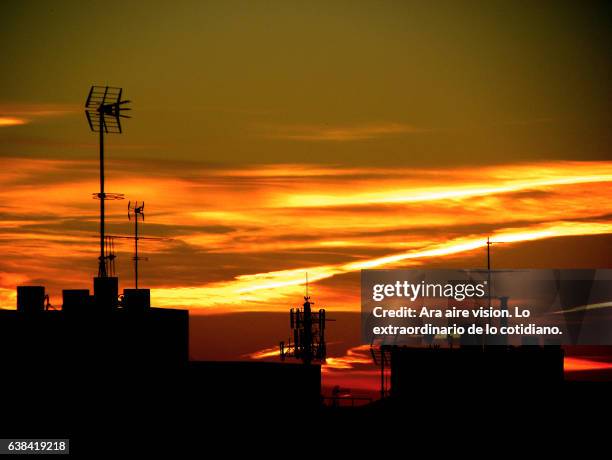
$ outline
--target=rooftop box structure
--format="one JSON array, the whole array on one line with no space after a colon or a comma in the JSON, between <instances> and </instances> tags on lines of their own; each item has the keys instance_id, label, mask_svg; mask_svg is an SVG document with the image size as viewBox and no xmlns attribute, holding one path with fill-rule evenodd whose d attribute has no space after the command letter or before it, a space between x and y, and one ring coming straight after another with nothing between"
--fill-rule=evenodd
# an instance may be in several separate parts
<instances>
[{"instance_id":1,"label":"rooftop box structure","mask_svg":"<svg viewBox=\"0 0 612 460\"><path fill-rule=\"evenodd\" d=\"M94 306L97 311L106 311L116 309L118 302L118 277L94 277Z\"/></svg>"},{"instance_id":2,"label":"rooftop box structure","mask_svg":"<svg viewBox=\"0 0 612 460\"><path fill-rule=\"evenodd\" d=\"M128 311L147 311L150 307L150 289L124 289L123 302L123 308Z\"/></svg>"},{"instance_id":3,"label":"rooftop box structure","mask_svg":"<svg viewBox=\"0 0 612 460\"><path fill-rule=\"evenodd\" d=\"M63 290L62 293L63 302L62 303L62 310L69 313L82 311L89 310L91 306L91 302L90 291L87 289L70 289L68 290Z\"/></svg>"},{"instance_id":4,"label":"rooftop box structure","mask_svg":"<svg viewBox=\"0 0 612 460\"><path fill-rule=\"evenodd\" d=\"M26 313L39 312L44 310L45 290L44 286L17 286L17 311Z\"/></svg>"}]
</instances>

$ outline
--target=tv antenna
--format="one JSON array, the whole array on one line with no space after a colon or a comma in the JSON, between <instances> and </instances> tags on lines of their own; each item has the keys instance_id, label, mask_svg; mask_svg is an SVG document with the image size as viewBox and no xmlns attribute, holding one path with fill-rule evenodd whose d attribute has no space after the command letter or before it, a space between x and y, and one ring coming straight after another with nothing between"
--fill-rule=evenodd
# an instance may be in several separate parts
<instances>
[{"instance_id":1,"label":"tv antenna","mask_svg":"<svg viewBox=\"0 0 612 460\"><path fill-rule=\"evenodd\" d=\"M105 249L105 200L119 200L124 199L123 194L105 192L104 183L104 134L113 133L122 134L120 118L131 118L121 113L132 109L123 106L131 101L121 99L122 95L122 88L93 85L90 90L85 105L85 113L91 131L99 133L99 157L100 179L100 192L92 194L94 198L100 200L100 252L98 270L98 277L107 277Z\"/></svg>"},{"instance_id":2,"label":"tv antenna","mask_svg":"<svg viewBox=\"0 0 612 460\"><path fill-rule=\"evenodd\" d=\"M140 257L138 252L139 250L139 241L142 240L168 241L172 241L172 238L160 237L145 237L140 235L138 221L144 221L144 202L134 202L128 201L128 221L134 219L134 236L116 235L110 237L114 239L127 239L134 240L134 254L133 258L134 264L134 272L135 288L138 289L138 261L147 261L148 257Z\"/></svg>"},{"instance_id":3,"label":"tv antenna","mask_svg":"<svg viewBox=\"0 0 612 460\"><path fill-rule=\"evenodd\" d=\"M140 259L138 255L138 242L139 238L138 231L138 222L140 218L144 223L144 201L139 204L137 201L132 204L130 200L128 203L128 220L134 219L134 258L133 256L134 264L135 288L138 289L138 263Z\"/></svg>"}]
</instances>

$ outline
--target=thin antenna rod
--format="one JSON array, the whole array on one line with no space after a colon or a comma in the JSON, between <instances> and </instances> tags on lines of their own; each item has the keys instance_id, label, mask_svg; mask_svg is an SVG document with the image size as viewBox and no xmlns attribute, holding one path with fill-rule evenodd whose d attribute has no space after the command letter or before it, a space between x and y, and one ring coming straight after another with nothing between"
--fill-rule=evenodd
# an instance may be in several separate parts
<instances>
[{"instance_id":1,"label":"thin antenna rod","mask_svg":"<svg viewBox=\"0 0 612 460\"><path fill-rule=\"evenodd\" d=\"M306 277L306 300L308 297L308 273L307 271L305 275Z\"/></svg>"},{"instance_id":2,"label":"thin antenna rod","mask_svg":"<svg viewBox=\"0 0 612 460\"><path fill-rule=\"evenodd\" d=\"M501 241L491 241L489 235L486 242L487 250L487 271L488 293L488 308L490 311L492 306L491 303L492 282L491 275L491 260L490 249L493 244L505 243ZM491 317L489 317L489 325L490 327L492 322ZM485 340L486 343L486 337Z\"/></svg>"},{"instance_id":3,"label":"thin antenna rod","mask_svg":"<svg viewBox=\"0 0 612 460\"><path fill-rule=\"evenodd\" d=\"M487 239L486 243L487 249L487 271L488 275L489 291L489 304L488 306L490 309L491 305L491 296L490 294L491 290L491 253L490 255L491 250L490 249L492 245L496 244L505 243L502 241L491 241L489 236Z\"/></svg>"},{"instance_id":4,"label":"thin antenna rod","mask_svg":"<svg viewBox=\"0 0 612 460\"><path fill-rule=\"evenodd\" d=\"M107 276L104 251L105 231L105 199L104 176L104 117L100 115L99 122L99 155L100 177L100 192L99 196L100 202L100 249L99 264L98 277L105 277Z\"/></svg>"},{"instance_id":5,"label":"thin antenna rod","mask_svg":"<svg viewBox=\"0 0 612 460\"><path fill-rule=\"evenodd\" d=\"M134 238L135 244L135 289L138 289L138 216L137 211L138 207L136 202L135 215L135 240Z\"/></svg>"}]
</instances>

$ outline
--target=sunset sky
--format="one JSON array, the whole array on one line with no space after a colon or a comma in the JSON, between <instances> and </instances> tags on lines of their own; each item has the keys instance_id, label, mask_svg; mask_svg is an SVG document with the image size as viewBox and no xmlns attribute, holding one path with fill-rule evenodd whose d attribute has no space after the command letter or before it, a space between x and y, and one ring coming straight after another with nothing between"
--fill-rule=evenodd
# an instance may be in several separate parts
<instances>
[{"instance_id":1,"label":"sunset sky","mask_svg":"<svg viewBox=\"0 0 612 460\"><path fill-rule=\"evenodd\" d=\"M54 304L61 304L61 288L89 288L97 269L97 204L90 195L98 190L97 136L90 132L82 108L91 84L122 86L133 108L122 135L107 135L107 191L125 193L126 201L109 202L108 234L130 235L126 199L146 201L143 235L168 239L142 242L141 286L151 287L153 305L188 308L194 313L285 312L300 301L307 271L316 303L332 312L359 311L359 272L362 268L479 267L486 265L485 238L506 242L494 248L493 266L520 268L612 267L612 78L612 8L609 2L458 2L334 1L316 2L181 1L167 2L45 2L25 1L0 4L0 37L4 66L0 76L0 307L14 309L16 284L45 284ZM128 240L119 240L117 266L121 287L133 287L132 248ZM359 362L357 344L345 343L340 352ZM270 348L284 337L269 337ZM252 344L253 352L267 347Z\"/></svg>"}]
</instances>

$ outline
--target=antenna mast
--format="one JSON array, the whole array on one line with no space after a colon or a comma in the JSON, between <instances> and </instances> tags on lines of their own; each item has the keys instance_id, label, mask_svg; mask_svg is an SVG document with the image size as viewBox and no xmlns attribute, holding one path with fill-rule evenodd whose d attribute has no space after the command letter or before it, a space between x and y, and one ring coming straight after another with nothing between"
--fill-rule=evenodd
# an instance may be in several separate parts
<instances>
[{"instance_id":1,"label":"antenna mast","mask_svg":"<svg viewBox=\"0 0 612 460\"><path fill-rule=\"evenodd\" d=\"M105 192L104 157L104 134L122 132L120 118L131 118L121 112L131 109L122 106L131 101L121 100L122 88L103 86L92 86L88 95L85 105L85 113L91 131L99 133L99 144L100 192L92 194L94 198L100 200L100 251L98 269L98 277L103 278L109 277L106 266L105 241L105 200L119 200L124 198L122 194Z\"/></svg>"},{"instance_id":2,"label":"antenna mast","mask_svg":"<svg viewBox=\"0 0 612 460\"><path fill-rule=\"evenodd\" d=\"M487 252L487 276L488 290L487 288L488 294L488 304L487 306L490 311L492 307L491 302L492 283L491 274L491 264L490 249L493 244L505 243L501 241L491 241L489 235L486 242ZM488 321L490 327L492 320L490 316ZM485 340L486 343L486 337Z\"/></svg>"},{"instance_id":3,"label":"antenna mast","mask_svg":"<svg viewBox=\"0 0 612 460\"><path fill-rule=\"evenodd\" d=\"M496 244L505 243L501 241L491 241L489 236L487 238L486 244L487 248L487 264L488 284L489 288L488 289L489 294L488 295L488 307L490 310L491 306L491 288L492 290L491 283L491 264L490 249L492 245Z\"/></svg>"},{"instance_id":4,"label":"antenna mast","mask_svg":"<svg viewBox=\"0 0 612 460\"><path fill-rule=\"evenodd\" d=\"M139 217L144 223L144 201L139 204L137 200L133 205L130 200L128 203L128 219L131 220L132 215L134 218L134 258L133 256L134 263L135 289L138 289L138 262L140 259L138 255L138 242L139 238L138 231L138 225Z\"/></svg>"}]
</instances>

